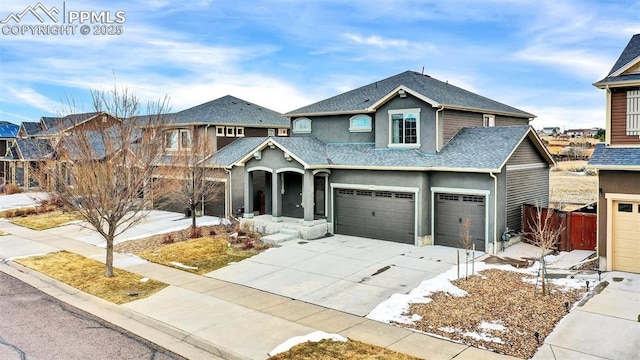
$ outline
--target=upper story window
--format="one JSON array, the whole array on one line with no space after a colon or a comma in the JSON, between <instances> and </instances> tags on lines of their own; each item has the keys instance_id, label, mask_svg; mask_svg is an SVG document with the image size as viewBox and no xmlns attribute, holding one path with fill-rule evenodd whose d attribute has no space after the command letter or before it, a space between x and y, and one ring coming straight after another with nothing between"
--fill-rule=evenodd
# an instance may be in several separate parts
<instances>
[{"instance_id":1,"label":"upper story window","mask_svg":"<svg viewBox=\"0 0 640 360\"><path fill-rule=\"evenodd\" d=\"M292 129L294 133L311 133L311 120L307 118L299 118L293 121L293 129Z\"/></svg>"},{"instance_id":2,"label":"upper story window","mask_svg":"<svg viewBox=\"0 0 640 360\"><path fill-rule=\"evenodd\" d=\"M275 135L275 131L277 130L273 129L268 129L268 137L274 137Z\"/></svg>"},{"instance_id":3,"label":"upper story window","mask_svg":"<svg viewBox=\"0 0 640 360\"><path fill-rule=\"evenodd\" d=\"M349 131L354 132L372 132L372 118L367 115L356 115L350 118Z\"/></svg>"},{"instance_id":4,"label":"upper story window","mask_svg":"<svg viewBox=\"0 0 640 360\"><path fill-rule=\"evenodd\" d=\"M278 136L286 136L284 137L288 136L288 129L284 128L279 128L278 131Z\"/></svg>"},{"instance_id":5,"label":"upper story window","mask_svg":"<svg viewBox=\"0 0 640 360\"><path fill-rule=\"evenodd\" d=\"M626 115L627 119L626 130L626 135L640 135L640 90L633 90L631 91L627 91L627 110Z\"/></svg>"},{"instance_id":6,"label":"upper story window","mask_svg":"<svg viewBox=\"0 0 640 360\"><path fill-rule=\"evenodd\" d=\"M390 137L389 146L420 147L420 108L414 108L416 109L389 110Z\"/></svg>"},{"instance_id":7,"label":"upper story window","mask_svg":"<svg viewBox=\"0 0 640 360\"><path fill-rule=\"evenodd\" d=\"M191 148L192 139L191 138L191 132L186 129L175 129L173 130L169 130L164 133L164 145L165 149L175 151L183 149L187 149Z\"/></svg>"},{"instance_id":8,"label":"upper story window","mask_svg":"<svg viewBox=\"0 0 640 360\"><path fill-rule=\"evenodd\" d=\"M484 114L483 117L483 126L486 127L494 127L495 125L495 115Z\"/></svg>"}]
</instances>

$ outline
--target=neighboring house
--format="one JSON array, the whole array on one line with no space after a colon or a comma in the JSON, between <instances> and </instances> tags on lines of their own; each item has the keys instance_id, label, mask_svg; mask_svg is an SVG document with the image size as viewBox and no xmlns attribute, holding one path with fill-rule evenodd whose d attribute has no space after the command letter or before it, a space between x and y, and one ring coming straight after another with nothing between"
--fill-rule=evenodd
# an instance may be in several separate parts
<instances>
[{"instance_id":1,"label":"neighboring house","mask_svg":"<svg viewBox=\"0 0 640 360\"><path fill-rule=\"evenodd\" d=\"M557 135L561 133L561 131L559 127L545 127L542 129L542 133L545 135L549 136L553 135Z\"/></svg>"},{"instance_id":2,"label":"neighboring house","mask_svg":"<svg viewBox=\"0 0 640 360\"><path fill-rule=\"evenodd\" d=\"M19 127L18 125L8 122L4 121L0 121L0 191L2 191L6 184L6 177L8 169L9 163L5 159L9 160L11 158L11 154L10 149L13 145L18 135Z\"/></svg>"},{"instance_id":3,"label":"neighboring house","mask_svg":"<svg viewBox=\"0 0 640 360\"><path fill-rule=\"evenodd\" d=\"M599 128L591 128L589 129L570 129L565 131L565 134L571 138L577 138L594 137L598 132Z\"/></svg>"},{"instance_id":4,"label":"neighboring house","mask_svg":"<svg viewBox=\"0 0 640 360\"><path fill-rule=\"evenodd\" d=\"M62 137L72 129L107 129L117 120L110 115L103 112L94 112L92 113L73 114L62 117L42 117L39 122L23 122L17 132L18 138L9 149L10 154L5 159L7 164L6 179L7 183L12 183L24 188L35 188L39 187L37 176L39 166L45 156L53 156L53 151Z\"/></svg>"},{"instance_id":5,"label":"neighboring house","mask_svg":"<svg viewBox=\"0 0 640 360\"><path fill-rule=\"evenodd\" d=\"M601 269L640 273L640 197L640 34L636 34L631 39L607 76L593 85L606 91L606 140L604 144L598 144L589 162L590 166L599 169L598 228L598 250Z\"/></svg>"},{"instance_id":6,"label":"neighboring house","mask_svg":"<svg viewBox=\"0 0 640 360\"><path fill-rule=\"evenodd\" d=\"M268 213L267 221L278 224L297 218L299 224L315 229L324 227L325 231L300 232L307 238L324 236L326 232L360 236L419 245L432 244L459 247L461 226L467 218L471 220L470 230L477 250L493 253L502 248L501 235L506 229L522 231L522 203L548 205L549 171L554 162L529 122L534 115L416 72L408 71L287 113L292 125L292 138L239 139L215 154L206 164L224 168L229 174L228 196L234 207L243 205L245 218Z\"/></svg>"},{"instance_id":7,"label":"neighboring house","mask_svg":"<svg viewBox=\"0 0 640 360\"><path fill-rule=\"evenodd\" d=\"M280 113L235 97L228 95L182 111L166 115L166 130L163 137L167 156L159 166L176 163L171 158L172 153L179 154L185 150L189 151L193 144L206 144L207 149L198 149L204 152L203 156L207 157L239 138L266 137L284 137L289 136L289 121ZM201 211L204 215L230 216L234 212L225 196L221 196L216 200L203 204ZM163 203L161 209L180 212L184 211L186 204L173 201ZM230 188L225 179L212 172L207 181L216 181L225 182L224 187Z\"/></svg>"}]
</instances>

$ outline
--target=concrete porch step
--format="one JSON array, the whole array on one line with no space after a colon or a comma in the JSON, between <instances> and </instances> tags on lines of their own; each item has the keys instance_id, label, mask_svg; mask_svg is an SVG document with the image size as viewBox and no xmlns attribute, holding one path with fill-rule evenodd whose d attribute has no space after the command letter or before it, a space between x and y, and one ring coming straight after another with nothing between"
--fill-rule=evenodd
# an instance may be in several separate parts
<instances>
[{"instance_id":1,"label":"concrete porch step","mask_svg":"<svg viewBox=\"0 0 640 360\"><path fill-rule=\"evenodd\" d=\"M260 238L260 241L267 244L276 245L285 241L286 241L298 238L298 237L299 236L290 234L282 233L277 233L275 234L267 235Z\"/></svg>"},{"instance_id":2,"label":"concrete porch step","mask_svg":"<svg viewBox=\"0 0 640 360\"><path fill-rule=\"evenodd\" d=\"M298 238L300 234L300 232L298 229L282 228L278 233L290 235L294 236L294 238Z\"/></svg>"}]
</instances>

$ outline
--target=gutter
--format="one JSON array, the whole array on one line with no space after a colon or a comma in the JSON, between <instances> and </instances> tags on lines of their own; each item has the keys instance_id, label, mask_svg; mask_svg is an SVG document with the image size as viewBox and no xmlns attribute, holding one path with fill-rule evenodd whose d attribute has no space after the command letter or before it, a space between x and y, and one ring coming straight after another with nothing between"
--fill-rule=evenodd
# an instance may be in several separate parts
<instances>
[{"instance_id":1,"label":"gutter","mask_svg":"<svg viewBox=\"0 0 640 360\"><path fill-rule=\"evenodd\" d=\"M438 110L436 110L436 122L435 126L436 130L435 129L436 135L436 153L437 153L441 150L439 142L440 138L439 129L439 116L444 109L444 106L442 105L441 104Z\"/></svg>"},{"instance_id":2,"label":"gutter","mask_svg":"<svg viewBox=\"0 0 640 360\"><path fill-rule=\"evenodd\" d=\"M232 193L231 170L226 168L223 168L224 172L229 175L229 181L227 181L227 183L229 187L229 191L225 195L227 202L228 206L225 207L226 217L229 218L234 215L233 214Z\"/></svg>"},{"instance_id":3,"label":"gutter","mask_svg":"<svg viewBox=\"0 0 640 360\"><path fill-rule=\"evenodd\" d=\"M494 223L493 244L493 251L494 255L497 254L496 244L497 226L497 202L498 200L497 195L498 181L497 176L494 175L492 171L488 174L494 179Z\"/></svg>"}]
</instances>

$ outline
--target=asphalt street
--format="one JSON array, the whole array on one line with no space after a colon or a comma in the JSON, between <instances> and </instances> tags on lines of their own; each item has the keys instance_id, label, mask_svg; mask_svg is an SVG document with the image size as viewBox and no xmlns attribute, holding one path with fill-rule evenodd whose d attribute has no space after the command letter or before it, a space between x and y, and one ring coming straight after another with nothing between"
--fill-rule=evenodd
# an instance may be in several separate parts
<instances>
[{"instance_id":1,"label":"asphalt street","mask_svg":"<svg viewBox=\"0 0 640 360\"><path fill-rule=\"evenodd\" d=\"M166 360L183 358L92 315L62 302L11 276L0 272L0 359L13 360L22 359L143 359Z\"/></svg>"}]
</instances>

